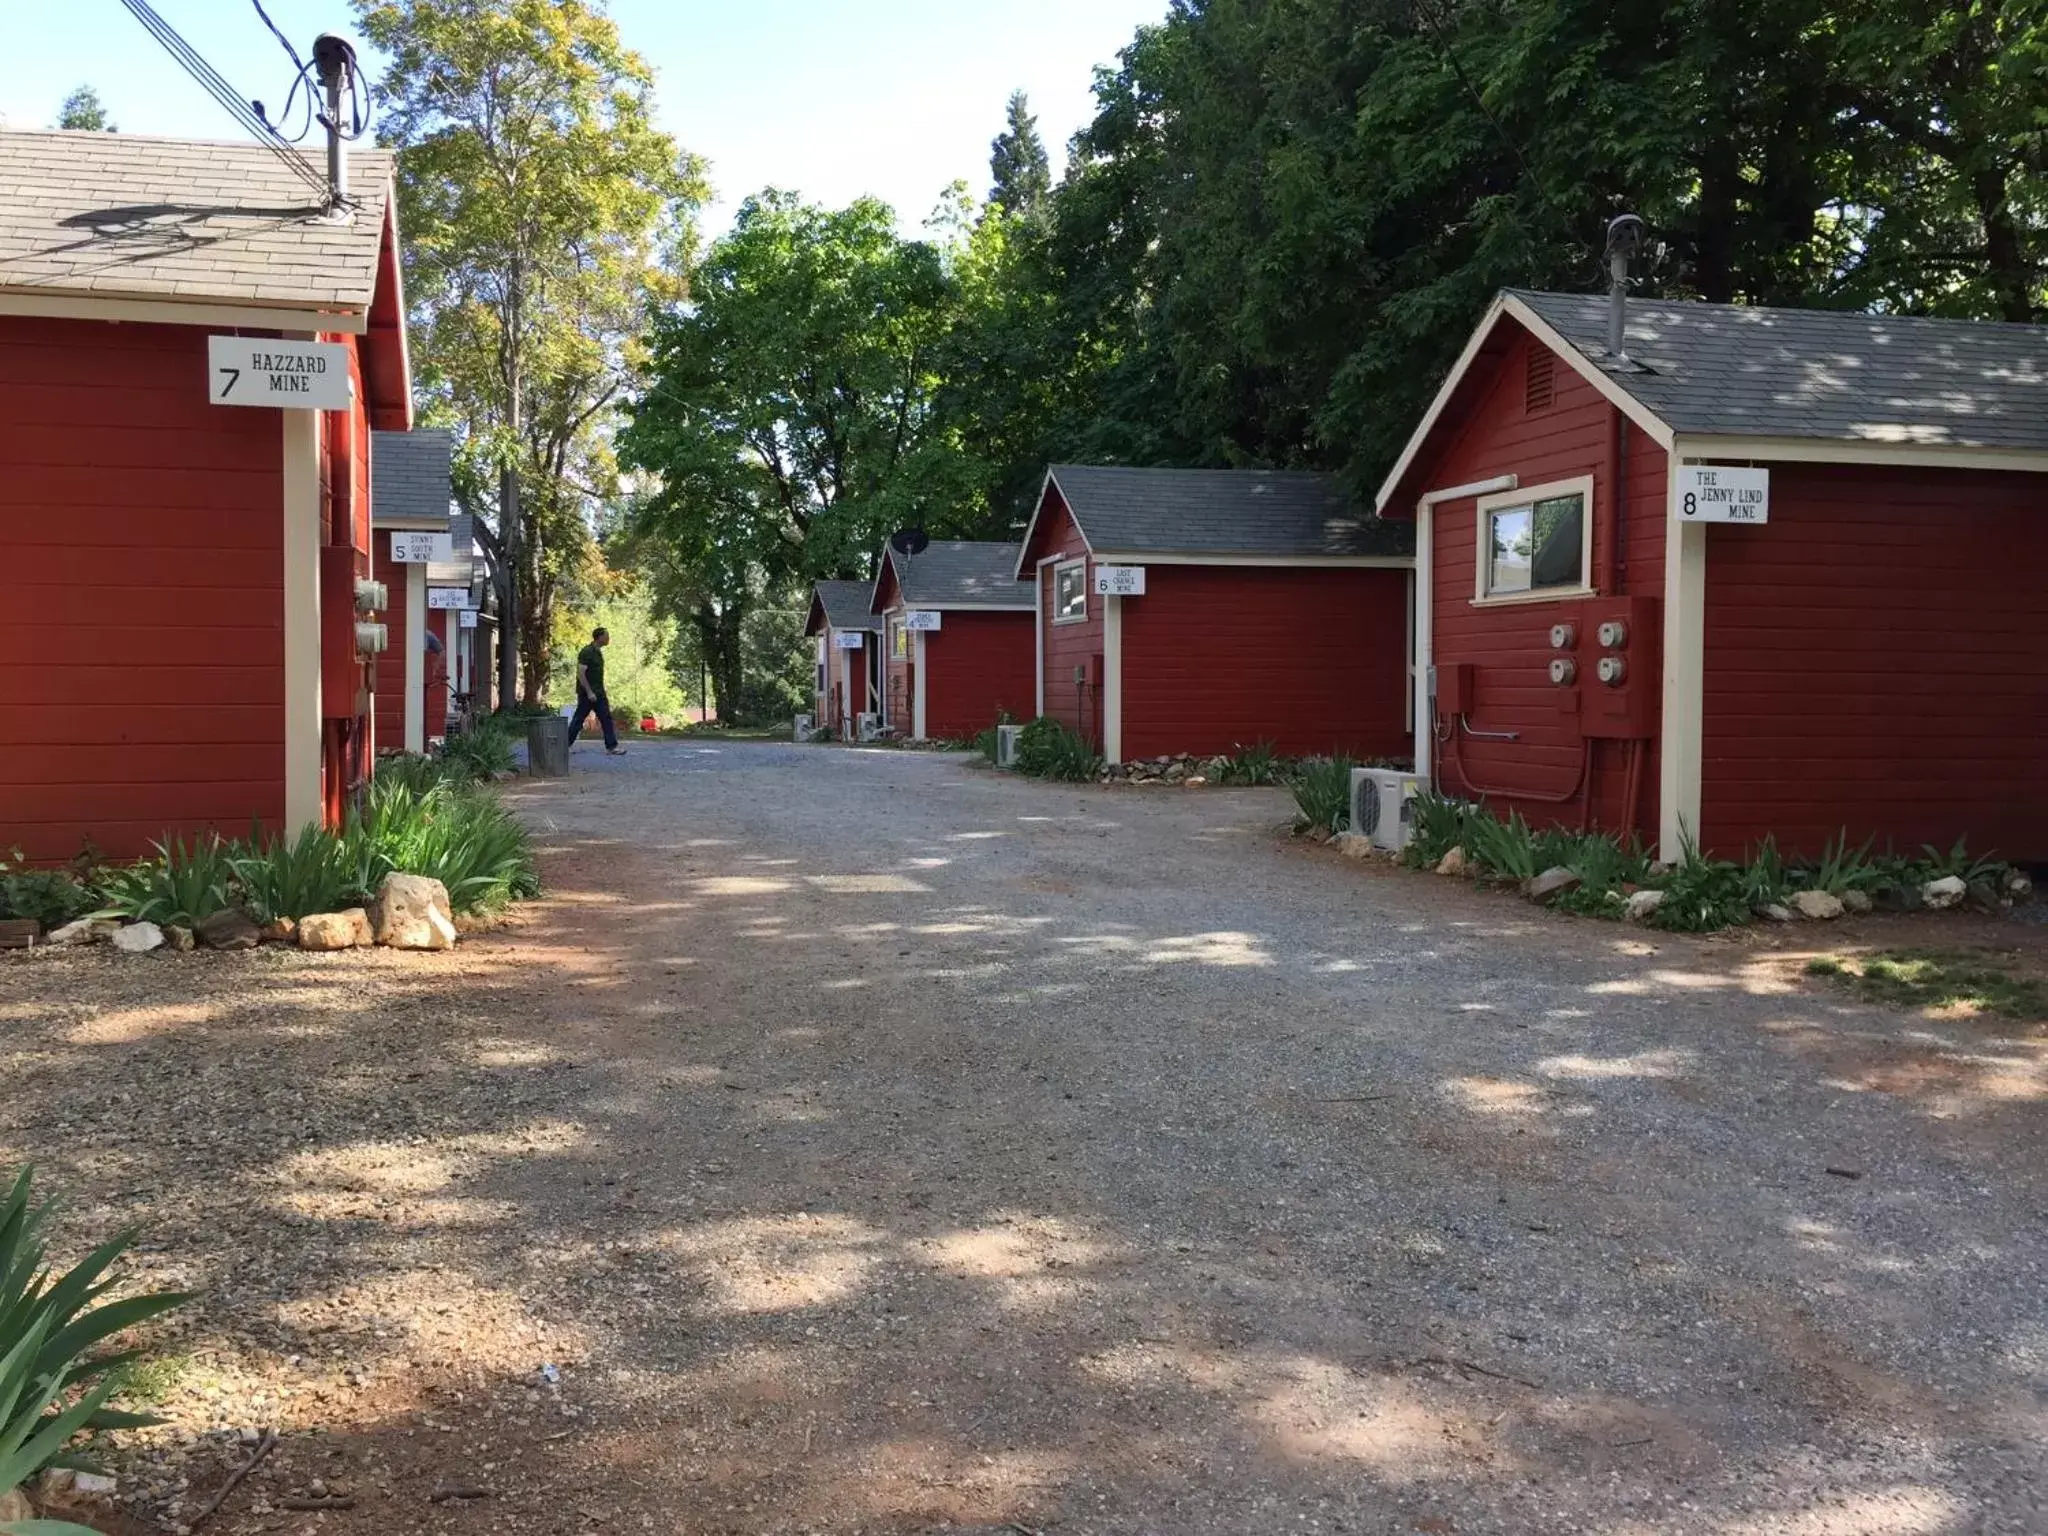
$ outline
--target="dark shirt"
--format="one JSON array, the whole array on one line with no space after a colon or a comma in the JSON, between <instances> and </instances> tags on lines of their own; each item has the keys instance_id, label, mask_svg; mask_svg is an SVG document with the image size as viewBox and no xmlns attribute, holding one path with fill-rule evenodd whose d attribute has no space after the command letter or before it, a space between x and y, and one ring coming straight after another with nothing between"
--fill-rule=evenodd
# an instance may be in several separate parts
<instances>
[{"instance_id":1,"label":"dark shirt","mask_svg":"<svg viewBox=\"0 0 2048 1536\"><path fill-rule=\"evenodd\" d=\"M603 697L605 693L604 674L604 657L602 648L594 642L585 647L578 655L578 663L583 675L588 680L588 696L595 698Z\"/></svg>"}]
</instances>

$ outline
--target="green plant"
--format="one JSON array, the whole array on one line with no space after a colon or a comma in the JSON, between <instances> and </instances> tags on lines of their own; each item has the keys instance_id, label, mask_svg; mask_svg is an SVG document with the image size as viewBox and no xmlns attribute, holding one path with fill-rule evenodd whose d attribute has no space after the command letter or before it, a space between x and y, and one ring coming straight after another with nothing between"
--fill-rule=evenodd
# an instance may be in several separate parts
<instances>
[{"instance_id":1,"label":"green plant","mask_svg":"<svg viewBox=\"0 0 2048 1536\"><path fill-rule=\"evenodd\" d=\"M133 1240L133 1232L117 1235L59 1277L46 1266L40 1232L54 1207L32 1203L32 1172L24 1168L0 1206L0 1496L16 1490L49 1466L71 1464L66 1447L82 1431L144 1427L160 1420L108 1408L107 1403L125 1384L128 1369L142 1356L140 1350L100 1350L117 1335L185 1302L185 1294L164 1292L106 1301L114 1282L104 1277ZM92 1536L81 1527L54 1522L28 1522L0 1528L17 1536Z\"/></svg>"},{"instance_id":2,"label":"green plant","mask_svg":"<svg viewBox=\"0 0 2048 1536\"><path fill-rule=\"evenodd\" d=\"M1092 780L1101 768L1102 760L1084 738L1053 717L1041 716L1027 724L1022 730L1017 744L1016 769L1029 776L1072 782Z\"/></svg>"},{"instance_id":3,"label":"green plant","mask_svg":"<svg viewBox=\"0 0 2048 1536\"><path fill-rule=\"evenodd\" d=\"M0 918L35 919L47 932L94 911L102 905L100 896L87 881L67 871L28 868L22 851L17 847L0 860Z\"/></svg>"},{"instance_id":4,"label":"green plant","mask_svg":"<svg viewBox=\"0 0 2048 1536\"><path fill-rule=\"evenodd\" d=\"M1517 882L1531 880L1547 866L1545 858L1555 847L1539 849L1537 838L1519 812L1512 810L1506 823L1481 811L1468 820L1466 849L1468 856L1484 868L1508 880Z\"/></svg>"},{"instance_id":5,"label":"green plant","mask_svg":"<svg viewBox=\"0 0 2048 1536\"><path fill-rule=\"evenodd\" d=\"M154 843L158 856L112 874L105 887L108 899L105 911L130 920L190 926L230 905L234 875L233 847L214 834L204 834L187 843L182 835Z\"/></svg>"},{"instance_id":6,"label":"green plant","mask_svg":"<svg viewBox=\"0 0 2048 1536\"><path fill-rule=\"evenodd\" d=\"M1848 891L1867 889L1880 881L1882 870L1871 860L1870 851L1875 841L1875 833L1854 850L1847 843L1847 827L1825 845L1820 863L1800 872L1803 882L1810 888L1838 896Z\"/></svg>"},{"instance_id":7,"label":"green plant","mask_svg":"<svg viewBox=\"0 0 2048 1536\"><path fill-rule=\"evenodd\" d=\"M1933 845L1922 845L1927 857L1917 865L1922 880L1949 877L1961 878L1967 884L1995 881L2009 866L1990 855L1975 859L1968 853L1966 838L1960 836L1946 854Z\"/></svg>"},{"instance_id":8,"label":"green plant","mask_svg":"<svg viewBox=\"0 0 2048 1536\"><path fill-rule=\"evenodd\" d=\"M438 879L448 891L451 906L460 913L487 909L538 893L538 881L529 839L525 829L486 788L443 781L421 785L409 772L375 779L342 841L345 863L365 894L373 892L388 872L395 871Z\"/></svg>"},{"instance_id":9,"label":"green plant","mask_svg":"<svg viewBox=\"0 0 2048 1536\"><path fill-rule=\"evenodd\" d=\"M1648 879L1649 858L1633 835L1625 844L1617 835L1593 833L1572 837L1569 848L1555 861L1578 876L1580 884L1557 897L1555 905L1587 915L1613 916L1621 909L1629 889L1642 886Z\"/></svg>"},{"instance_id":10,"label":"green plant","mask_svg":"<svg viewBox=\"0 0 2048 1536\"><path fill-rule=\"evenodd\" d=\"M1469 802L1453 799L1432 790L1416 796L1410 803L1411 829L1410 840L1403 853L1403 861L1413 867L1436 866L1451 849L1463 845L1468 820L1478 809Z\"/></svg>"},{"instance_id":11,"label":"green plant","mask_svg":"<svg viewBox=\"0 0 2048 1536\"><path fill-rule=\"evenodd\" d=\"M1350 783L1355 761L1345 756L1306 759L1299 763L1289 782L1297 807L1294 825L1297 832L1318 832L1333 835L1344 830L1349 824Z\"/></svg>"},{"instance_id":12,"label":"green plant","mask_svg":"<svg viewBox=\"0 0 2048 1536\"><path fill-rule=\"evenodd\" d=\"M1773 834L1767 833L1743 871L1745 896L1752 910L1783 902L1790 888L1790 876Z\"/></svg>"},{"instance_id":13,"label":"green plant","mask_svg":"<svg viewBox=\"0 0 2048 1536\"><path fill-rule=\"evenodd\" d=\"M380 786L405 785L417 792L425 792L442 781L447 775L439 761L423 755L399 752L379 757L373 769L371 791Z\"/></svg>"},{"instance_id":14,"label":"green plant","mask_svg":"<svg viewBox=\"0 0 2048 1536\"><path fill-rule=\"evenodd\" d=\"M1707 932L1747 922L1751 912L1744 867L1703 856L1690 829L1681 826L1681 858L1659 884L1666 898L1650 919L1653 926L1674 931Z\"/></svg>"},{"instance_id":15,"label":"green plant","mask_svg":"<svg viewBox=\"0 0 2048 1536\"><path fill-rule=\"evenodd\" d=\"M1280 782L1285 775L1285 763L1279 758L1274 742L1263 738L1249 747L1238 744L1219 774L1220 782L1231 785L1264 786Z\"/></svg>"},{"instance_id":16,"label":"green plant","mask_svg":"<svg viewBox=\"0 0 2048 1536\"><path fill-rule=\"evenodd\" d=\"M356 893L350 862L342 841L321 826L309 824L290 840L277 833L265 839L255 835L231 857L230 863L247 907L261 920L300 919L310 914L333 911Z\"/></svg>"},{"instance_id":17,"label":"green plant","mask_svg":"<svg viewBox=\"0 0 2048 1536\"><path fill-rule=\"evenodd\" d=\"M485 717L472 722L468 729L447 738L441 750L439 761L444 775L470 782L484 782L513 772L516 767L513 732L509 724L497 717Z\"/></svg>"}]
</instances>

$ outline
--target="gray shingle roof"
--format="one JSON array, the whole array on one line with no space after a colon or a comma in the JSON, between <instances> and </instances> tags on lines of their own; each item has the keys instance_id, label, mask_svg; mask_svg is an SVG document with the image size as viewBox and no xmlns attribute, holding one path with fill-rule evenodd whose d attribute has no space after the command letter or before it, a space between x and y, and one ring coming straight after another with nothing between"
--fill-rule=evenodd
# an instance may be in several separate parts
<instances>
[{"instance_id":1,"label":"gray shingle roof","mask_svg":"<svg viewBox=\"0 0 2048 1536\"><path fill-rule=\"evenodd\" d=\"M1356 508L1330 475L1293 471L1120 468L1056 464L1050 472L1090 545L1097 552L1265 557L1352 557L1413 555L1414 538L1411 524L1385 522Z\"/></svg>"},{"instance_id":2,"label":"gray shingle roof","mask_svg":"<svg viewBox=\"0 0 2048 1536\"><path fill-rule=\"evenodd\" d=\"M0 291L105 295L109 297L366 312L371 304L394 164L390 150L351 150L350 188L362 204L347 224L323 219L317 194L270 151L252 142L201 142L109 133L0 131ZM324 153L307 161L324 175Z\"/></svg>"},{"instance_id":3,"label":"gray shingle roof","mask_svg":"<svg viewBox=\"0 0 2048 1536\"><path fill-rule=\"evenodd\" d=\"M378 431L372 434L371 497L373 525L396 527L450 527L452 435L445 429L419 429L409 432Z\"/></svg>"},{"instance_id":4,"label":"gray shingle roof","mask_svg":"<svg viewBox=\"0 0 2048 1536\"><path fill-rule=\"evenodd\" d=\"M1021 551L1017 543L934 540L922 554L907 558L890 549L887 556L897 574L897 582L909 607L975 606L1031 609L1035 606L1033 582L1016 580L1015 571Z\"/></svg>"},{"instance_id":5,"label":"gray shingle roof","mask_svg":"<svg viewBox=\"0 0 2048 1536\"><path fill-rule=\"evenodd\" d=\"M866 581L852 580L823 580L815 583L815 598L823 606L826 622L833 628L843 630L880 631L883 621L870 609L875 584Z\"/></svg>"},{"instance_id":6,"label":"gray shingle roof","mask_svg":"<svg viewBox=\"0 0 2048 1536\"><path fill-rule=\"evenodd\" d=\"M1607 370L1609 376L1678 433L1764 436L2048 451L2048 326L1631 299L1627 311L1627 350L1641 370ZM1605 363L1607 301L1604 296L1511 291L1597 365Z\"/></svg>"}]
</instances>

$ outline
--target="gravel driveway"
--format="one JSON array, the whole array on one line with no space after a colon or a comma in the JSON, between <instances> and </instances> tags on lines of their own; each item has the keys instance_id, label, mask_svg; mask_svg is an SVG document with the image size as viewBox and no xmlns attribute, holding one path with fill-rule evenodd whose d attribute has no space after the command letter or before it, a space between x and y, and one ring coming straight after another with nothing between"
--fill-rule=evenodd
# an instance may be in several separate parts
<instances>
[{"instance_id":1,"label":"gravel driveway","mask_svg":"<svg viewBox=\"0 0 2048 1536\"><path fill-rule=\"evenodd\" d=\"M1947 1533L2048 1530L2048 1370L2042 1041L1871 1010L1779 979L1742 949L1584 923L1285 841L1278 793L1043 787L926 753L653 742L511 796L543 836L550 898L454 956L61 956L0 966L0 1153L36 1156L91 1227L147 1220L151 1271L206 1286L167 1405L179 1427L130 1478L173 1521L186 1518L259 1423L298 1429L208 1531L1277 1533L1281 1532Z\"/></svg>"}]
</instances>

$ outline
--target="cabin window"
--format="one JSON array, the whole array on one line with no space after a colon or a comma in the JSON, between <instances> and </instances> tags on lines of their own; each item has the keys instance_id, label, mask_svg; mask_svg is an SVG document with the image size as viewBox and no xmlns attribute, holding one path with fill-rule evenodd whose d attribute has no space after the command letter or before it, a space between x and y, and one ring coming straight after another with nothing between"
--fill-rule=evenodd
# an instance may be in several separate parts
<instances>
[{"instance_id":1,"label":"cabin window","mask_svg":"<svg viewBox=\"0 0 2048 1536\"><path fill-rule=\"evenodd\" d=\"M1590 477L1482 498L1479 503L1476 600L1534 600L1584 594L1590 590L1592 485Z\"/></svg>"},{"instance_id":2,"label":"cabin window","mask_svg":"<svg viewBox=\"0 0 2048 1536\"><path fill-rule=\"evenodd\" d=\"M890 620L891 652L893 658L900 661L908 661L910 653L909 633L900 618Z\"/></svg>"},{"instance_id":3,"label":"cabin window","mask_svg":"<svg viewBox=\"0 0 2048 1536\"><path fill-rule=\"evenodd\" d=\"M1071 623L1085 621L1087 613L1086 559L1060 564L1055 567L1053 617L1054 623Z\"/></svg>"}]
</instances>

